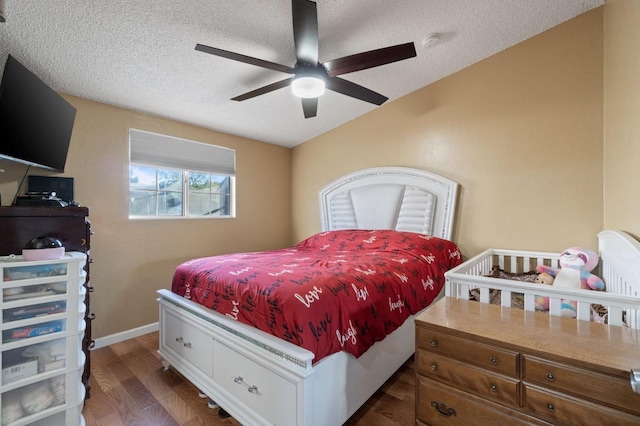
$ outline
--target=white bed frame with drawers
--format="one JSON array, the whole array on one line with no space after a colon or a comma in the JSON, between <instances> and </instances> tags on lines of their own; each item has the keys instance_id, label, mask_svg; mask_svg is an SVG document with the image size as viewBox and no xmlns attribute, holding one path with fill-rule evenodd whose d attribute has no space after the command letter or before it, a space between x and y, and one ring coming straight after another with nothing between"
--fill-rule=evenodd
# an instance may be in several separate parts
<instances>
[{"instance_id":1,"label":"white bed frame with drawers","mask_svg":"<svg viewBox=\"0 0 640 426\"><path fill-rule=\"evenodd\" d=\"M402 326L357 359L345 352L337 353L312 364L314 354L297 346L235 321L166 290L159 290L160 320L160 354L163 359L216 402L242 424L254 426L266 424L308 426L335 426L343 424L414 352L415 316L409 317ZM383 167L363 170L344 176L324 187L319 193L323 230L355 228L364 229L393 229L431 234L446 239L451 239L458 184L448 179L420 170L396 167Z\"/></svg>"}]
</instances>

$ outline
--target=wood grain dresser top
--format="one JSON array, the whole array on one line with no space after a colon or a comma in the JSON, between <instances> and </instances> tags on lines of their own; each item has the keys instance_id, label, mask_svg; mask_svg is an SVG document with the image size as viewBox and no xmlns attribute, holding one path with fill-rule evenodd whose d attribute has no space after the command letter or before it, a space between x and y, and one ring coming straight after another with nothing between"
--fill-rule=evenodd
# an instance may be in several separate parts
<instances>
[{"instance_id":1,"label":"wood grain dresser top","mask_svg":"<svg viewBox=\"0 0 640 426\"><path fill-rule=\"evenodd\" d=\"M606 370L611 369L611 373L619 375L633 368L640 368L640 333L627 327L611 326L535 312L531 312L449 297L445 297L433 305L416 318L417 326L424 322L450 334L466 337L470 334L474 336L475 340L491 344L497 341L519 350L553 356L564 362L570 362L576 365L596 365Z\"/></svg>"}]
</instances>

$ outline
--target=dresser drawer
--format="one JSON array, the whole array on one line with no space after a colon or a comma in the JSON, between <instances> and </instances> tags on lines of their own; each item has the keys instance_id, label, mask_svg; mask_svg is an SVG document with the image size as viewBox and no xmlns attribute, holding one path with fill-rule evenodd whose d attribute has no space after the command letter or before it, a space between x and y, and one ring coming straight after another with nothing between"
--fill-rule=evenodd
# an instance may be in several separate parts
<instances>
[{"instance_id":1,"label":"dresser drawer","mask_svg":"<svg viewBox=\"0 0 640 426\"><path fill-rule=\"evenodd\" d=\"M525 383L523 389L523 404L524 408L531 410L542 417L556 423L584 425L614 425L619 426L640 424L640 417L575 398L569 396L565 394L544 389L531 384Z\"/></svg>"},{"instance_id":2,"label":"dresser drawer","mask_svg":"<svg viewBox=\"0 0 640 426\"><path fill-rule=\"evenodd\" d=\"M535 383L545 387L579 395L597 401L640 415L640 395L632 391L629 380L611 376L531 356L524 355L523 380Z\"/></svg>"},{"instance_id":3,"label":"dresser drawer","mask_svg":"<svg viewBox=\"0 0 640 426\"><path fill-rule=\"evenodd\" d=\"M416 354L416 368L418 373L424 376L442 381L464 390L497 402L504 402L516 406L518 405L518 389L519 380L478 368L426 350L419 349Z\"/></svg>"},{"instance_id":4,"label":"dresser drawer","mask_svg":"<svg viewBox=\"0 0 640 426\"><path fill-rule=\"evenodd\" d=\"M213 375L213 339L207 334L196 323L188 323L183 321L166 310L163 310L162 320L164 323L161 346L166 349L172 351L192 364L209 377Z\"/></svg>"},{"instance_id":5,"label":"dresser drawer","mask_svg":"<svg viewBox=\"0 0 640 426\"><path fill-rule=\"evenodd\" d=\"M296 406L297 390L295 384L263 366L257 364L238 352L218 341L214 342L214 381L237 398L247 407L251 408L269 424L282 425L291 425L296 424Z\"/></svg>"},{"instance_id":6,"label":"dresser drawer","mask_svg":"<svg viewBox=\"0 0 640 426\"><path fill-rule=\"evenodd\" d=\"M518 353L485 345L442 333L425 327L417 327L417 336L416 343L417 347L446 356L448 356L480 366L488 369L515 377L518 377Z\"/></svg>"},{"instance_id":7,"label":"dresser drawer","mask_svg":"<svg viewBox=\"0 0 640 426\"><path fill-rule=\"evenodd\" d=\"M443 425L453 425L468 426L477 425L482 426L491 425L544 424L548 423L532 418L518 412L463 392L447 385L441 384L421 376L417 376L416 387L416 412L417 424L425 423L432 426Z\"/></svg>"}]
</instances>

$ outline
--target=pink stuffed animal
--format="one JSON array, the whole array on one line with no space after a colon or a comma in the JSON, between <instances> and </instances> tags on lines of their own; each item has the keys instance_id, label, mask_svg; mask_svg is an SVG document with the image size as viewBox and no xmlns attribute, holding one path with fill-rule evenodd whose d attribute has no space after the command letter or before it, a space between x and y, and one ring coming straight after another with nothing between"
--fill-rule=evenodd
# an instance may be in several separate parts
<instances>
[{"instance_id":1,"label":"pink stuffed animal","mask_svg":"<svg viewBox=\"0 0 640 426\"><path fill-rule=\"evenodd\" d=\"M561 268L557 268L541 265L537 266L537 271L541 273L546 273L554 277L553 286L565 288L586 289L601 291L605 289L605 285L602 279L591 273L597 264L599 260L598 254L589 249L578 247L572 247L562 252L560 256L559 261ZM576 318L577 311L576 306L576 302L562 299L561 315ZM548 310L548 298L537 298L536 305L541 307L544 310Z\"/></svg>"}]
</instances>

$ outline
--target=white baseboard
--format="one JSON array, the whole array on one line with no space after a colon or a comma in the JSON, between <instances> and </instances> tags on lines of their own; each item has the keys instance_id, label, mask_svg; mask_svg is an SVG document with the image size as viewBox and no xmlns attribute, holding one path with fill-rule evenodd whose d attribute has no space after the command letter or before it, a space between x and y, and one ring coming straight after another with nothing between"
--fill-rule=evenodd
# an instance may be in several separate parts
<instances>
[{"instance_id":1,"label":"white baseboard","mask_svg":"<svg viewBox=\"0 0 640 426\"><path fill-rule=\"evenodd\" d=\"M148 325L142 326L137 328L114 334L100 338L95 339L94 349L97 349L103 347L126 340L130 339L159 330L159 323L157 322Z\"/></svg>"}]
</instances>

